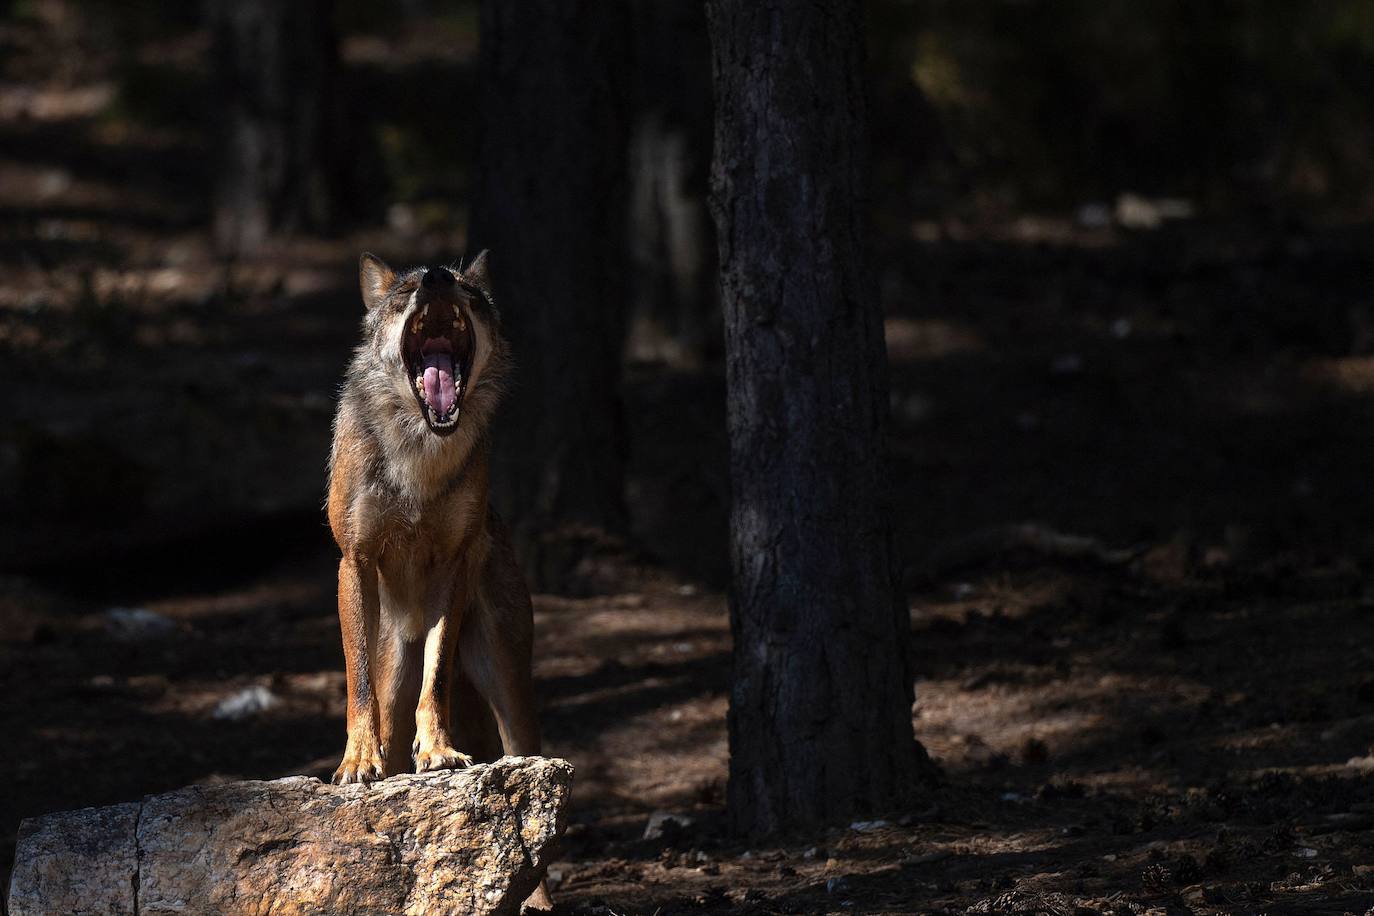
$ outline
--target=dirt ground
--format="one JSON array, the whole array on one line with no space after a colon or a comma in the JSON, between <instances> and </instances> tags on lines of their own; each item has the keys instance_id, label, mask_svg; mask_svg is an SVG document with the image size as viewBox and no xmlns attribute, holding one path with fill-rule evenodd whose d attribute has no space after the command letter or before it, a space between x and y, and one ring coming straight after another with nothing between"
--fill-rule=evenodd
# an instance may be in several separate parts
<instances>
[{"instance_id":1,"label":"dirt ground","mask_svg":"<svg viewBox=\"0 0 1374 916\"><path fill-rule=\"evenodd\" d=\"M886 213L876 249L893 374L893 506L913 624L916 733L941 773L905 807L821 832L744 842L722 828L730 641L724 594L726 492L723 372L637 364L627 370L632 532L625 548L588 557L565 584L571 596L538 595L536 665L548 750L578 766L572 825L551 876L561 913L1328 914L1374 912L1374 502L1367 469L1374 450L1374 231L1259 213L1130 231L1043 213L895 225ZM358 316L352 264L362 247L449 258L462 248L461 228L413 235L383 227L290 242L259 261L225 265L213 259L206 233L199 148L177 132L131 132L101 114L112 90L96 69L0 86L0 428L0 503L8 507L0 601L0 882L6 881L19 819L49 811L118 802L196 782L332 772L343 746L344 687L333 596L334 556L319 508L330 408ZM643 839L648 818L663 810L680 817L662 836ZM7 48L33 38L6 26Z\"/></svg>"},{"instance_id":2,"label":"dirt ground","mask_svg":"<svg viewBox=\"0 0 1374 916\"><path fill-rule=\"evenodd\" d=\"M1283 558L1240 572L1221 547L1197 551L1173 542L1134 556L1049 560L1037 549L1022 549L914 591L912 605L919 680L915 728L944 775L910 807L817 834L742 843L721 830L729 635L720 595L657 571L630 572L615 595L537 600L538 672L549 751L578 765L576 804L562 859L553 868L561 911L575 913L729 912L1010 913L1364 913L1374 902L1374 678L1370 664L1374 598L1358 565L1335 560ZM6 580L0 667L7 735L0 762L12 776L0 807L7 862L17 818L50 810L119 801L193 782L309 773L328 778L341 748L344 689L331 604L331 557L316 549L209 588L153 597L136 604L170 623L149 633L113 621L104 603L63 597L17 579ZM251 687L266 688L275 705L242 718L217 718L217 705ZM692 820L658 840L641 839L648 815L662 809Z\"/></svg>"},{"instance_id":3,"label":"dirt ground","mask_svg":"<svg viewBox=\"0 0 1374 916\"><path fill-rule=\"evenodd\" d=\"M576 808L554 879L562 912L1169 913L1364 913L1374 906L1374 600L1365 477L1371 362L1344 337L1296 339L1285 302L1349 302L1364 268L1354 241L1313 232L1325 270L1241 251L1246 264L1196 265L1176 239L1131 237L1063 246L958 241L904 246L888 268L899 296L908 275L927 287L888 301L894 394L895 508L906 563L918 677L914 728L943 775L908 806L818 833L743 843L722 829L730 636L721 586L724 490L720 375L632 366L626 391L633 445L631 493L638 531L631 554L589 558L577 572L582 597L537 597L537 670L548 750L577 764ZM9 862L18 819L46 811L120 801L198 781L330 773L342 746L344 685L332 596L334 557L317 508L309 505L167 542L119 547L117 563L86 552L67 565L5 577L0 622L0 688L9 790L0 797L0 861ZM132 398L164 353L154 348L126 351L110 384ZM252 687L269 705L236 716L219 705ZM691 819L656 839L641 838L656 810ZM303 339L335 302L299 303ZM348 337L339 331L333 353L341 367Z\"/></svg>"}]
</instances>

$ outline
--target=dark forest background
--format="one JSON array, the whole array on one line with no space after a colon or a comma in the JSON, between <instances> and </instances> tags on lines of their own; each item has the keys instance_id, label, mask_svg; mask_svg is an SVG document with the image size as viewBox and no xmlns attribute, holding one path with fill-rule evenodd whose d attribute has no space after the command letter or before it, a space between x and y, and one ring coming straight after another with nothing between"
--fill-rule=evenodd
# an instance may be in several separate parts
<instances>
[{"instance_id":1,"label":"dark forest background","mask_svg":"<svg viewBox=\"0 0 1374 916\"><path fill-rule=\"evenodd\" d=\"M714 233L707 207L714 116L706 19L700 4L631 0L609 56L588 55L615 106L599 139L623 155L621 176L595 216L617 223L597 252L619 289L600 337L624 500L596 524L550 505L526 543L537 588L537 673L550 749L578 764L579 806L554 894L572 912L765 911L958 912L1191 911L1360 912L1373 905L1374 591L1374 494L1368 484L1374 418L1374 8L1369 2L868 2L873 278L884 316L891 389L891 505L913 628L917 735L943 775L918 808L868 826L746 848L722 829L729 638L724 352ZM500 123L499 99L480 86L477 2L158 3L147 0L10 0L0 14L0 713L11 789L0 804L0 878L20 816L121 800L195 781L332 771L343 734L342 666L332 600L333 550L320 508L334 397L360 319L355 258L368 249L397 264L448 263L468 251L484 124ZM503 264L493 267L556 288L588 255ZM689 827L644 839L644 820L655 810L679 811ZM257 170L242 167L245 143L284 151Z\"/></svg>"},{"instance_id":2,"label":"dark forest background","mask_svg":"<svg viewBox=\"0 0 1374 916\"><path fill-rule=\"evenodd\" d=\"M383 7L338 1L270 20L293 35L252 86L264 119L292 126L255 139L292 149L272 175L243 175L233 166L244 107L212 26L273 4L12 3L5 21L5 310L0 331L14 374L0 481L7 566L23 568L150 542L314 505L341 345L350 338L351 255L365 247L402 262L450 259L465 251L479 112L476 4L420 2ZM1125 347L1172 338L1171 354L1217 342L1238 354L1273 341L1312 355L1342 356L1368 348L1373 321L1359 292L1366 277L1343 259L1372 204L1371 14L1365 4L997 3L872 3L869 20L876 281L895 333L914 348L999 350L960 332L982 299L1020 300L1023 281L1077 334L1114 329ZM630 400L664 382L661 368L705 386L691 402L711 411L722 352L713 231L705 206L711 146L710 60L703 12L696 4L632 3L617 84L625 142L624 239L607 255L619 270ZM724 553L695 532L722 511L723 485L708 462L690 461L689 536L650 530L667 494L630 499L635 530L659 558L720 583ZM919 499L921 522L910 529L919 549L970 526L970 512ZM1098 358L1063 339L1060 367L1091 381ZM53 385L51 365L75 358L97 385ZM1101 513L1102 489L1083 513L1056 497L1054 511L1077 528ZM257 198L268 199L266 225L233 233ZM1023 300L999 311L1012 327L1031 319ZM978 409L1036 412L993 396ZM1176 505L1167 524L1186 523L1201 507ZM292 350L281 359L258 351L259 339ZM919 395L897 404L898 413L923 413ZM1305 281L1312 272L1332 287L1317 292Z\"/></svg>"}]
</instances>

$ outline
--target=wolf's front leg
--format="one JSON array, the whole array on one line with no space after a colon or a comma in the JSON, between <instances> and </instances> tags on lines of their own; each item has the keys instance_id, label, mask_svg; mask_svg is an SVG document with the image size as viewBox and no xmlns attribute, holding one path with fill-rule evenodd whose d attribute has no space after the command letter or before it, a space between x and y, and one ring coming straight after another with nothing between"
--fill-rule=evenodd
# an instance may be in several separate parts
<instances>
[{"instance_id":1,"label":"wolf's front leg","mask_svg":"<svg viewBox=\"0 0 1374 916\"><path fill-rule=\"evenodd\" d=\"M472 757L455 749L450 732L450 717L451 679L453 675L458 637L466 601L465 591L460 585L448 604L448 610L442 612L431 622L425 638L423 657L423 679L416 711L416 736L413 744L412 755L416 772L472 766Z\"/></svg>"},{"instance_id":2,"label":"wolf's front leg","mask_svg":"<svg viewBox=\"0 0 1374 916\"><path fill-rule=\"evenodd\" d=\"M347 678L347 744L343 759L331 780L336 784L367 783L385 776L385 764L378 733L377 706L371 670L372 649L376 643L379 618L379 603L376 565L370 558L349 551L341 560L338 578L338 602Z\"/></svg>"}]
</instances>

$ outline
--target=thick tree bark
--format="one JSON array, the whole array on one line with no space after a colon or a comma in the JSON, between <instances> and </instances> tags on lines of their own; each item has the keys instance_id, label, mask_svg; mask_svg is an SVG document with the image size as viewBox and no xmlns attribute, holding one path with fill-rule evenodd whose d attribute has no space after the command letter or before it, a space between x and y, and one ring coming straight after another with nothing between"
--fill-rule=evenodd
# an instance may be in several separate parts
<instances>
[{"instance_id":1,"label":"thick tree bark","mask_svg":"<svg viewBox=\"0 0 1374 916\"><path fill-rule=\"evenodd\" d=\"M261 249L272 235L304 226L323 228L330 218L333 178L328 164L335 161L331 136L337 49L332 20L334 0L207 0L213 37L217 93L222 110L216 121L221 125L214 222L216 245L227 255L249 254Z\"/></svg>"},{"instance_id":2,"label":"thick tree bark","mask_svg":"<svg viewBox=\"0 0 1374 916\"><path fill-rule=\"evenodd\" d=\"M868 264L865 200L867 163L862 16L860 0L824 0L803 4L738 0L708 0L716 91L716 147L711 201L718 232L726 326L728 405L733 496L731 613L735 650L729 725L731 755L728 799L735 826L754 834L887 808L912 789L918 758L911 722L912 676L908 658L909 620L897 583L885 487L886 368L882 324Z\"/></svg>"},{"instance_id":3,"label":"thick tree bark","mask_svg":"<svg viewBox=\"0 0 1374 916\"><path fill-rule=\"evenodd\" d=\"M623 184L626 141L623 84L628 41L626 0L533 3L528 0L484 0L481 7L479 170L469 248L490 248L496 300L518 369L495 437L498 474L492 475L497 504L511 519L530 566L543 566L538 545L560 529L618 530L624 526L623 475L624 449L619 387L623 336Z\"/></svg>"}]
</instances>

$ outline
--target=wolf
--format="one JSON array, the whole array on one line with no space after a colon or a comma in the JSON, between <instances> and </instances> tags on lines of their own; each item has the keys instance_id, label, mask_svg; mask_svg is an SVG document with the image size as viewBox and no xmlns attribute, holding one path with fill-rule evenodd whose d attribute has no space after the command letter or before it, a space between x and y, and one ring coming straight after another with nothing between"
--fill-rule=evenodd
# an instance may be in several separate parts
<instances>
[{"instance_id":1,"label":"wolf","mask_svg":"<svg viewBox=\"0 0 1374 916\"><path fill-rule=\"evenodd\" d=\"M505 754L538 755L542 749L531 674L532 603L506 528L489 505L489 427L512 369L483 250L467 267L419 267L398 273L370 253L360 256L359 276L365 312L362 339L347 370L334 422L327 502L329 525L339 548L338 603L347 678L347 743L333 783L366 783L400 772L462 767Z\"/></svg>"}]
</instances>

